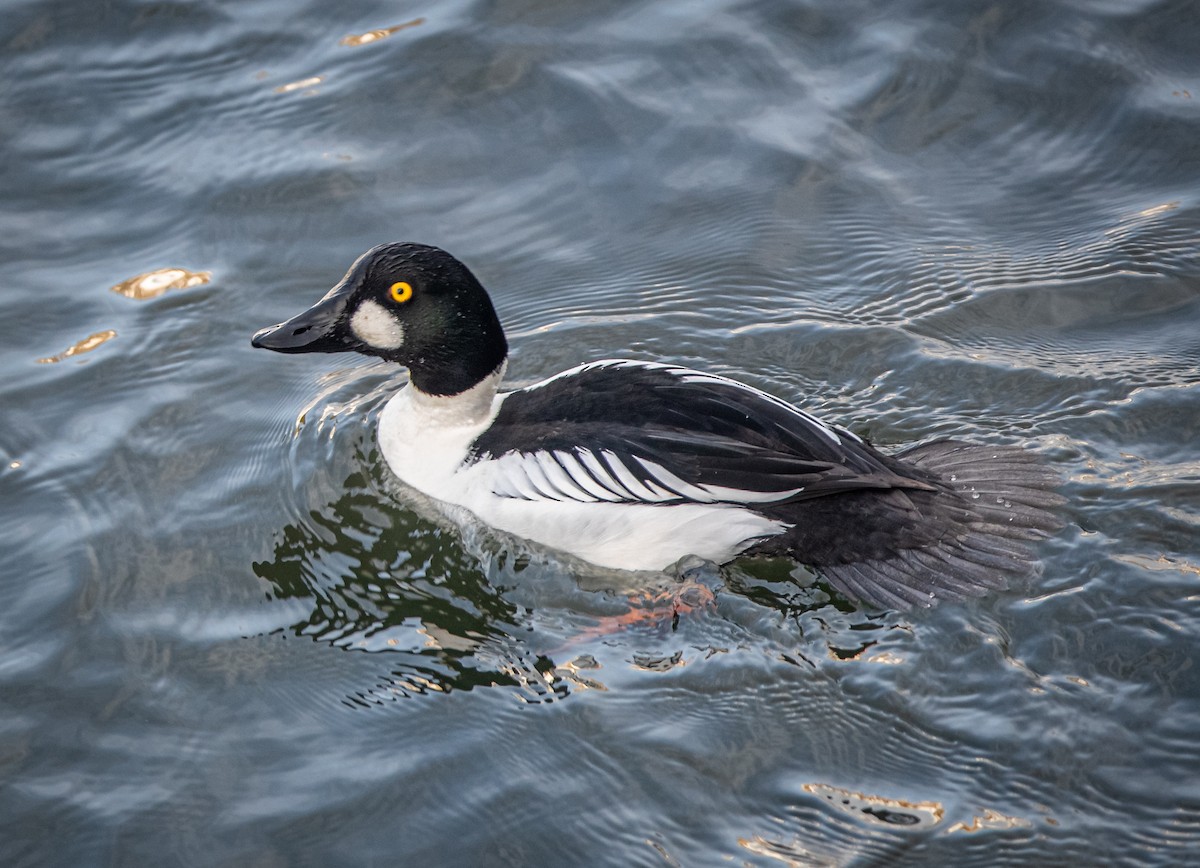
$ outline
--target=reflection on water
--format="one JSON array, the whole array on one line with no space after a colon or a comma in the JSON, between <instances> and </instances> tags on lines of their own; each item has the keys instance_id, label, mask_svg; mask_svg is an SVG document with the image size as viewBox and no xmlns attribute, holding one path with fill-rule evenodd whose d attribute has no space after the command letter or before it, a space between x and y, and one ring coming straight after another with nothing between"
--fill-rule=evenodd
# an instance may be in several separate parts
<instances>
[{"instance_id":1,"label":"reflection on water","mask_svg":"<svg viewBox=\"0 0 1200 868\"><path fill-rule=\"evenodd\" d=\"M67 358L92 351L117 336L116 330L107 329L102 331L94 333L72 345L62 352L49 357L40 358L36 360L39 364L46 364L59 362Z\"/></svg>"},{"instance_id":2,"label":"reflection on water","mask_svg":"<svg viewBox=\"0 0 1200 868\"><path fill-rule=\"evenodd\" d=\"M284 94L308 89L306 95L312 95L317 92L311 89L324 81L324 76L311 76L303 79L278 86L274 90L275 93Z\"/></svg>"},{"instance_id":3,"label":"reflection on water","mask_svg":"<svg viewBox=\"0 0 1200 868\"><path fill-rule=\"evenodd\" d=\"M941 822L944 815L944 807L936 802L923 802L917 803L862 794L823 784L803 784L803 790L821 798L836 809L859 816L866 821L890 825L912 826L935 825Z\"/></svg>"},{"instance_id":4,"label":"reflection on water","mask_svg":"<svg viewBox=\"0 0 1200 868\"><path fill-rule=\"evenodd\" d=\"M171 290L182 290L209 283L213 274L209 271L195 272L180 268L162 268L127 279L111 287L111 291L123 296L137 300L144 300L156 298Z\"/></svg>"},{"instance_id":5,"label":"reflection on water","mask_svg":"<svg viewBox=\"0 0 1200 868\"><path fill-rule=\"evenodd\" d=\"M389 27L367 31L361 34L345 36L339 41L338 45L354 47L368 44L385 38L403 30L421 25L425 22L425 18L418 18Z\"/></svg>"},{"instance_id":6,"label":"reflection on water","mask_svg":"<svg viewBox=\"0 0 1200 868\"><path fill-rule=\"evenodd\" d=\"M290 633L349 650L387 654L389 670L386 682L359 690L351 697L354 702L368 702L434 691L469 690L480 686L516 684L512 676L476 653L487 642L498 648L512 642L520 621L519 610L488 584L486 576L438 527L380 499L358 474L343 483L347 494L326 508L310 513L307 523L286 526L270 560L253 564L255 574L270 582L275 598L307 600L313 609L306 619L289 627Z\"/></svg>"},{"instance_id":7,"label":"reflection on water","mask_svg":"<svg viewBox=\"0 0 1200 868\"><path fill-rule=\"evenodd\" d=\"M986 810L979 816L974 817L968 822L960 822L946 829L947 834L954 833L973 833L985 830L1031 828L1033 823L1026 819L1006 816L998 812ZM1057 821L1047 816L1044 821L1051 825L1056 825Z\"/></svg>"}]
</instances>

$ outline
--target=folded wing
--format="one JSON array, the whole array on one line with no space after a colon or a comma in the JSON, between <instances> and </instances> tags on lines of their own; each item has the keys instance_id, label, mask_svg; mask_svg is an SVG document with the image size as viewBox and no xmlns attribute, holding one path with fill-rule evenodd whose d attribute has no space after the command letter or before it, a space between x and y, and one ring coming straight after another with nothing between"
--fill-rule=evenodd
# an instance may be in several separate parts
<instances>
[{"instance_id":1,"label":"folded wing","mask_svg":"<svg viewBox=\"0 0 1200 868\"><path fill-rule=\"evenodd\" d=\"M841 492L870 489L931 489L924 481L899 474L849 431L828 424L770 395L731 380L678 367L639 362L607 361L580 366L532 387L507 394L492 425L474 444L467 462L491 462L494 493L520 499L590 502L767 504L803 500Z\"/></svg>"}]
</instances>

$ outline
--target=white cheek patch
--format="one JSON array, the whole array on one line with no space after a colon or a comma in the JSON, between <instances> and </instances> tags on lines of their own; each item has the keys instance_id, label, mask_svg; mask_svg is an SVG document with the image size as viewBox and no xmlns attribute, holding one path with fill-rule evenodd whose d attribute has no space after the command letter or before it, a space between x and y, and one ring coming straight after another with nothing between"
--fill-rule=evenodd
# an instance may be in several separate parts
<instances>
[{"instance_id":1,"label":"white cheek patch","mask_svg":"<svg viewBox=\"0 0 1200 868\"><path fill-rule=\"evenodd\" d=\"M403 345L405 336L403 325L389 312L374 300L365 300L355 311L350 320L350 327L355 336L368 345L380 349L396 349Z\"/></svg>"}]
</instances>

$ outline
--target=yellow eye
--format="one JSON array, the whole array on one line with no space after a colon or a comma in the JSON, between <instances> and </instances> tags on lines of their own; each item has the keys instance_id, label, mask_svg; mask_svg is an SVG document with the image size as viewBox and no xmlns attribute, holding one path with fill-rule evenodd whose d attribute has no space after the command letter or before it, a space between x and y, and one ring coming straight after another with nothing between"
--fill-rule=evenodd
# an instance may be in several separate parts
<instances>
[{"instance_id":1,"label":"yellow eye","mask_svg":"<svg viewBox=\"0 0 1200 868\"><path fill-rule=\"evenodd\" d=\"M412 298L413 290L410 284L406 282L397 282L392 284L389 290L389 294L392 300L398 303L403 303L408 301Z\"/></svg>"}]
</instances>

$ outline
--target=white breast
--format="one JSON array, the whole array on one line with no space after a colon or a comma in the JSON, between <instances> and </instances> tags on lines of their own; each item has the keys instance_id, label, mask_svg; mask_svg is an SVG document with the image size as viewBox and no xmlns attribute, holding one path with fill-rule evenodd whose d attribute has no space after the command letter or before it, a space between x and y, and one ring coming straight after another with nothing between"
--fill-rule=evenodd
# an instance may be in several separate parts
<instances>
[{"instance_id":1,"label":"white breast","mask_svg":"<svg viewBox=\"0 0 1200 868\"><path fill-rule=\"evenodd\" d=\"M390 468L401 480L434 498L461 505L462 483L459 474L471 443L487 428L504 398L495 394L500 375L494 375L494 381L486 381L463 395L445 399L424 395L411 386L404 388L389 400L379 418L379 442L381 451Z\"/></svg>"}]
</instances>

